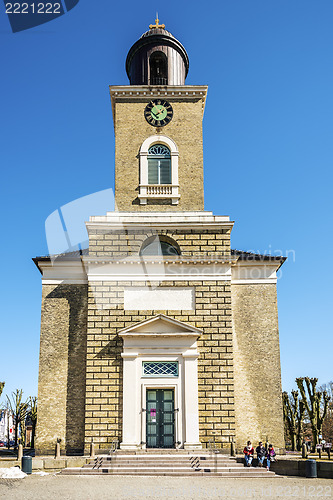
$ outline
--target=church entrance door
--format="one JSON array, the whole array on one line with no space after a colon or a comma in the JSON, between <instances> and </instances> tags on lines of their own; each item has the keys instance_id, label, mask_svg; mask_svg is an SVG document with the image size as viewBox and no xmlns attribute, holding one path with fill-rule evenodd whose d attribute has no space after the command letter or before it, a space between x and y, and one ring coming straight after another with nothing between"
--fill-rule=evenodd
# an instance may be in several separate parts
<instances>
[{"instance_id":1,"label":"church entrance door","mask_svg":"<svg viewBox=\"0 0 333 500\"><path fill-rule=\"evenodd\" d=\"M147 389L146 394L146 410L147 414L146 423L146 437L147 441L146 446L148 448L174 448L175 444L175 429L174 416L175 412L174 405L174 389Z\"/></svg>"}]
</instances>

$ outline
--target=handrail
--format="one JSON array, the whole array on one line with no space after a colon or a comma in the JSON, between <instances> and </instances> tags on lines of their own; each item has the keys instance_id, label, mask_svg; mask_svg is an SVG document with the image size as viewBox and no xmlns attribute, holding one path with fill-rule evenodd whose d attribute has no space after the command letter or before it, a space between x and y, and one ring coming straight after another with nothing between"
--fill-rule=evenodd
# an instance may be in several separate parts
<instances>
[{"instance_id":1,"label":"handrail","mask_svg":"<svg viewBox=\"0 0 333 500\"><path fill-rule=\"evenodd\" d=\"M110 455L116 453L116 452L118 448L119 441L118 438L113 438L111 444L110 452L109 453Z\"/></svg>"}]
</instances>

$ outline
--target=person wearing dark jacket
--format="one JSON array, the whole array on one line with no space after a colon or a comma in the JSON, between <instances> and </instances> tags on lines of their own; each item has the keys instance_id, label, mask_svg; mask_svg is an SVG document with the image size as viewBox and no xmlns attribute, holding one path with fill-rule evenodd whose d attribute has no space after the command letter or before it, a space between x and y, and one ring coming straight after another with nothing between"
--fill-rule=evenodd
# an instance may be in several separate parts
<instances>
[{"instance_id":1,"label":"person wearing dark jacket","mask_svg":"<svg viewBox=\"0 0 333 500\"><path fill-rule=\"evenodd\" d=\"M245 463L247 467L250 467L252 462L254 453L254 449L252 446L251 441L248 441L243 451L245 460Z\"/></svg>"},{"instance_id":2,"label":"person wearing dark jacket","mask_svg":"<svg viewBox=\"0 0 333 500\"><path fill-rule=\"evenodd\" d=\"M257 457L258 461L258 466L262 468L263 464L266 454L266 448L264 447L262 442L259 442L259 444L256 448Z\"/></svg>"}]
</instances>

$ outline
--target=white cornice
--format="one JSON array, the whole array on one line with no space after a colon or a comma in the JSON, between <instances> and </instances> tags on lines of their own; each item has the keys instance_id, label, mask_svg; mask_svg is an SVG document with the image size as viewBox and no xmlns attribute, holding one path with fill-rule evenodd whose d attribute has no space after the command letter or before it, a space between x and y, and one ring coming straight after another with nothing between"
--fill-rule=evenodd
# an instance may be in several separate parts
<instances>
[{"instance_id":1,"label":"white cornice","mask_svg":"<svg viewBox=\"0 0 333 500\"><path fill-rule=\"evenodd\" d=\"M165 265L185 265L189 264L196 265L233 264L237 262L238 257L230 257L216 254L211 256L172 256L168 257L164 256L138 256L136 255L120 257L96 256L88 256L82 257L82 262L86 264L97 265L99 266L112 264L121 265L135 264L158 265L164 264Z\"/></svg>"},{"instance_id":2,"label":"white cornice","mask_svg":"<svg viewBox=\"0 0 333 500\"><path fill-rule=\"evenodd\" d=\"M238 260L232 267L232 275L231 284L258 284L277 283L277 275L276 273L281 264L279 260L278 261L256 260L251 261L247 260L246 261Z\"/></svg>"},{"instance_id":3,"label":"white cornice","mask_svg":"<svg viewBox=\"0 0 333 500\"><path fill-rule=\"evenodd\" d=\"M118 335L122 337L174 337L193 337L198 338L202 333L202 331L195 327L186 323L181 322L163 314L162 314L135 324L120 330L119 329Z\"/></svg>"},{"instance_id":4,"label":"white cornice","mask_svg":"<svg viewBox=\"0 0 333 500\"><path fill-rule=\"evenodd\" d=\"M81 259L66 261L53 260L47 261L39 261L39 267L43 275L42 284L58 285L63 284L87 284L88 282L85 266Z\"/></svg>"},{"instance_id":5,"label":"white cornice","mask_svg":"<svg viewBox=\"0 0 333 500\"><path fill-rule=\"evenodd\" d=\"M131 100L138 100L140 101L157 97L166 97L171 101L175 101L179 99L188 101L202 99L204 103L207 95L208 86L202 85L201 86L193 85L165 86L132 85L121 85L119 86L109 86L112 103L114 106L114 102L119 100L131 98Z\"/></svg>"},{"instance_id":6,"label":"white cornice","mask_svg":"<svg viewBox=\"0 0 333 500\"><path fill-rule=\"evenodd\" d=\"M147 212L140 211L136 212L108 212L103 216L91 216L89 220L86 224L87 230L94 229L103 230L107 231L124 229L141 230L146 228L160 230L165 228L174 230L179 229L221 229L221 227L227 229L232 229L234 222L230 220L229 216L215 216L210 212L161 212Z\"/></svg>"}]
</instances>

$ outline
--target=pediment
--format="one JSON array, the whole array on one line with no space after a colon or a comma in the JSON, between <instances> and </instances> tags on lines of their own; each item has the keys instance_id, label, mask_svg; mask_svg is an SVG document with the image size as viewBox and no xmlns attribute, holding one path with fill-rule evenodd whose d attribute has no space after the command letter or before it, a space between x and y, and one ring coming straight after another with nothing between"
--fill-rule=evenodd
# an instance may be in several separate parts
<instances>
[{"instance_id":1,"label":"pediment","mask_svg":"<svg viewBox=\"0 0 333 500\"><path fill-rule=\"evenodd\" d=\"M193 337L198 338L202 332L197 328L185 323L179 321L162 314L161 314L121 330L117 333L122 337L139 336L159 336L166 337L170 336Z\"/></svg>"}]
</instances>

